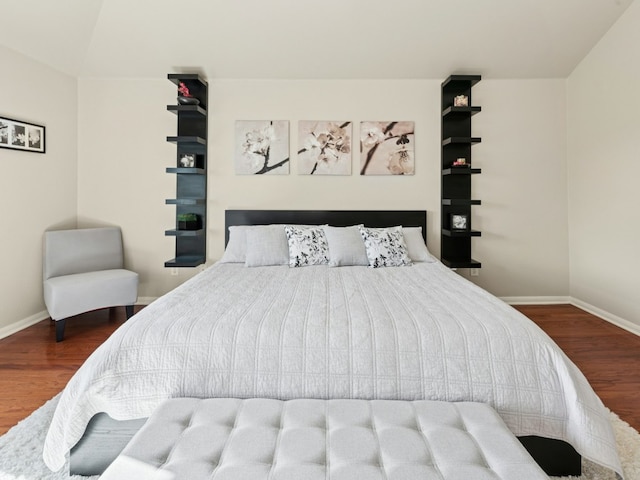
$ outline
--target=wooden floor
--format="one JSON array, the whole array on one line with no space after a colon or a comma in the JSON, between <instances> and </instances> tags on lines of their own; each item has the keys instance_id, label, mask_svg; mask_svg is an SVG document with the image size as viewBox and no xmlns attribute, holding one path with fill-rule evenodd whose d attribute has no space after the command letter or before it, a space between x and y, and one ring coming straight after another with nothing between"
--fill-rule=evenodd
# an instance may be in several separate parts
<instances>
[{"instance_id":1,"label":"wooden floor","mask_svg":"<svg viewBox=\"0 0 640 480\"><path fill-rule=\"evenodd\" d=\"M55 343L55 324L48 319L0 341L0 434L5 433L8 429L63 389L68 380L94 349L104 341L125 319L124 307L88 313L68 320L65 340L60 343ZM548 306L518 306L517 308L535 322L549 334L581 369L605 404L636 429L640 430L640 338L570 305Z\"/></svg>"}]
</instances>

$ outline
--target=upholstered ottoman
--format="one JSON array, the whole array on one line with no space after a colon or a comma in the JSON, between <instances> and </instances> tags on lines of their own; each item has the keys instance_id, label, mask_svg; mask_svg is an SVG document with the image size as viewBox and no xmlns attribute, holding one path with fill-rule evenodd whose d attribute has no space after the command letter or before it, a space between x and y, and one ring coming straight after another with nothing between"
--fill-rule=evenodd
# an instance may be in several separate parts
<instances>
[{"instance_id":1,"label":"upholstered ottoman","mask_svg":"<svg viewBox=\"0 0 640 480\"><path fill-rule=\"evenodd\" d=\"M298 400L282 401L266 399L204 399L179 398L166 401L156 410L119 456L103 474L101 480L145 479L164 480L354 480L358 479L375 480L454 480L531 480L548 478L529 455L491 407L476 402L451 403L434 401Z\"/></svg>"}]
</instances>

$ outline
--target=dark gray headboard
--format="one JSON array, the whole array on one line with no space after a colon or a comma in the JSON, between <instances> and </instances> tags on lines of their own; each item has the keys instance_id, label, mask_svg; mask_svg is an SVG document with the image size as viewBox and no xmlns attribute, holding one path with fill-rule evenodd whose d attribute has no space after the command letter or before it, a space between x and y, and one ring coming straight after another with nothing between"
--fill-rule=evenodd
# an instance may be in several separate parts
<instances>
[{"instance_id":1,"label":"dark gray headboard","mask_svg":"<svg viewBox=\"0 0 640 480\"><path fill-rule=\"evenodd\" d=\"M293 224L345 226L360 224L375 228L395 226L399 225L406 226L422 227L422 233L426 242L426 228L427 212L423 210L384 210L380 211L368 210L351 210L337 211L315 210L225 210L225 246L228 242L229 236L228 226L241 225Z\"/></svg>"}]
</instances>

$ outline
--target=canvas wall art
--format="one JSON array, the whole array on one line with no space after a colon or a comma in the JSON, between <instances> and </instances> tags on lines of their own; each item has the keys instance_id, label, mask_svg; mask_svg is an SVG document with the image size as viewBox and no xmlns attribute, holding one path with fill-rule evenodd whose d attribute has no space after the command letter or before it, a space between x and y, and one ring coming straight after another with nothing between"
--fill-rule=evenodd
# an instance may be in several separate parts
<instances>
[{"instance_id":1,"label":"canvas wall art","mask_svg":"<svg viewBox=\"0 0 640 480\"><path fill-rule=\"evenodd\" d=\"M414 121L392 121L388 122L376 121L365 121L361 123L360 138L360 150L361 154L360 175L413 175L415 170L414 157Z\"/></svg>"},{"instance_id":2,"label":"canvas wall art","mask_svg":"<svg viewBox=\"0 0 640 480\"><path fill-rule=\"evenodd\" d=\"M290 159L289 154L289 122L285 120L273 121L236 121L235 128L235 174L246 175L260 174L283 175L289 174Z\"/></svg>"},{"instance_id":3,"label":"canvas wall art","mask_svg":"<svg viewBox=\"0 0 640 480\"><path fill-rule=\"evenodd\" d=\"M0 117L0 147L4 148L41 153L45 153L45 127L17 120Z\"/></svg>"},{"instance_id":4,"label":"canvas wall art","mask_svg":"<svg viewBox=\"0 0 640 480\"><path fill-rule=\"evenodd\" d=\"M338 121L299 121L298 130L298 173L302 175L351 175L352 161L351 152L352 130L352 122Z\"/></svg>"}]
</instances>

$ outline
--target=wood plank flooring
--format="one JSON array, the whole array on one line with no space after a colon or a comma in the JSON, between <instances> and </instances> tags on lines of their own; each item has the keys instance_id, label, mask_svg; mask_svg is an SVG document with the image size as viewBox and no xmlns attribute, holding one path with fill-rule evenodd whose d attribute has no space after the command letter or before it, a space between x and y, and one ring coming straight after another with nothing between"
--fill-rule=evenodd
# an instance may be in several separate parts
<instances>
[{"instance_id":1,"label":"wood plank flooring","mask_svg":"<svg viewBox=\"0 0 640 480\"><path fill-rule=\"evenodd\" d=\"M67 321L65 340L60 343L55 343L55 324L47 319L0 341L0 435L10 428L60 391L83 362L125 319L124 308L97 311L81 315ZM640 337L634 335L610 324L575 307L567 305L521 306L515 307L533 320L550 335L579 367L607 406L635 428L640 430Z\"/></svg>"},{"instance_id":2,"label":"wood plank flooring","mask_svg":"<svg viewBox=\"0 0 640 480\"><path fill-rule=\"evenodd\" d=\"M584 374L605 405L637 430L640 430L640 337L570 305L554 305L552 306L517 306L516 308L540 326L563 350Z\"/></svg>"}]
</instances>

